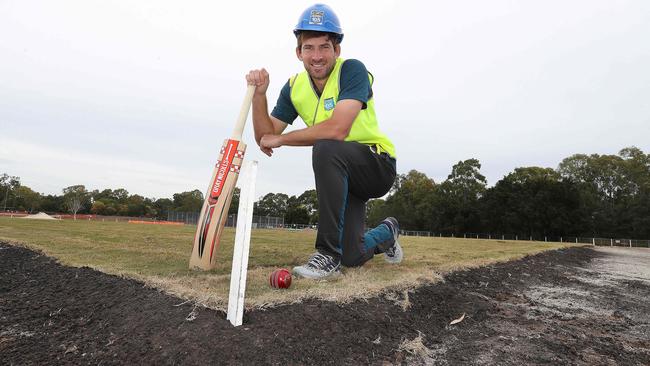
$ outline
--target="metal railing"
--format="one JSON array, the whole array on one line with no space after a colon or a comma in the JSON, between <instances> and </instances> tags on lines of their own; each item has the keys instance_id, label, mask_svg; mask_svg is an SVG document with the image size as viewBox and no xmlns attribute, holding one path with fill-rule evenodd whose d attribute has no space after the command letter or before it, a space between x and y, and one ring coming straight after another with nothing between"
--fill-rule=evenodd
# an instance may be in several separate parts
<instances>
[{"instance_id":1,"label":"metal railing","mask_svg":"<svg viewBox=\"0 0 650 366\"><path fill-rule=\"evenodd\" d=\"M468 239L506 240L525 241L558 242L584 244L591 244L597 246L637 247L650 248L650 240L614 238L578 237L580 236L536 236L512 234L497 234L475 233L466 233L460 234L424 231L400 230L400 234L404 236L431 237L461 238Z\"/></svg>"},{"instance_id":2,"label":"metal railing","mask_svg":"<svg viewBox=\"0 0 650 366\"><path fill-rule=\"evenodd\" d=\"M284 227L284 218L280 217L262 216L253 215L253 228L279 228ZM180 212L170 211L168 214L167 221L176 222L182 222L189 225L196 225L198 222L200 214L199 212ZM237 215L234 214L229 215L225 225L228 227L235 227L237 224Z\"/></svg>"}]
</instances>

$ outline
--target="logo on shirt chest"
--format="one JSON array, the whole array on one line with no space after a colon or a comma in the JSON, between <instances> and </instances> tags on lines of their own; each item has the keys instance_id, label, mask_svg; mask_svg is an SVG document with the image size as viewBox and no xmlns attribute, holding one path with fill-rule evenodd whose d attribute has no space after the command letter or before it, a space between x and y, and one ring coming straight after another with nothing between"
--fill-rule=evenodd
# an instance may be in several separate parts
<instances>
[{"instance_id":1,"label":"logo on shirt chest","mask_svg":"<svg viewBox=\"0 0 650 366\"><path fill-rule=\"evenodd\" d=\"M328 98L324 100L324 109L327 111L333 110L335 106L335 102L333 96L332 98Z\"/></svg>"}]
</instances>

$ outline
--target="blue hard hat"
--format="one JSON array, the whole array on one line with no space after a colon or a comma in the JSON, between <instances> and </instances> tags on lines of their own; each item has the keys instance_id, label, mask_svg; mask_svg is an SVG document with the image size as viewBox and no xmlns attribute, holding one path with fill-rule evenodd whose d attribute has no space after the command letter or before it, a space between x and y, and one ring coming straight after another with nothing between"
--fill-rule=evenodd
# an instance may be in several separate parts
<instances>
[{"instance_id":1,"label":"blue hard hat","mask_svg":"<svg viewBox=\"0 0 650 366\"><path fill-rule=\"evenodd\" d=\"M294 30L294 33L297 37L301 31L312 31L333 33L339 36L338 39L339 43L342 41L343 37L342 29L341 28L338 17L330 7L324 4L316 4L306 9L303 13L302 13Z\"/></svg>"}]
</instances>

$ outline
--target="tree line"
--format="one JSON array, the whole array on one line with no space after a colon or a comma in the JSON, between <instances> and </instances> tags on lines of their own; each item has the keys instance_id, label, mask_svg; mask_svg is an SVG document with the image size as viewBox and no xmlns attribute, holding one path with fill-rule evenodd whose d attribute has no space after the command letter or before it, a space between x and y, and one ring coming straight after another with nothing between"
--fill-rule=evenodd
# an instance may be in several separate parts
<instances>
[{"instance_id":1,"label":"tree line","mask_svg":"<svg viewBox=\"0 0 650 366\"><path fill-rule=\"evenodd\" d=\"M622 237L636 239L650 239L650 156L636 147L623 148L617 155L576 154L562 160L556 169L540 167L518 167L488 189L485 177L480 173L481 163L476 159L469 159L456 163L445 181L437 183L422 173L414 170L398 176L397 181L386 199L372 200L368 205L368 223L373 226L386 216L391 215L398 218L403 228L449 234L475 233L518 234L522 237L566 236L605 237Z\"/></svg>"},{"instance_id":2,"label":"tree line","mask_svg":"<svg viewBox=\"0 0 650 366\"><path fill-rule=\"evenodd\" d=\"M24 211L30 213L42 211L50 213L57 213L68 212L74 215L81 214L92 214L110 216L125 216L153 218L163 220L167 219L169 211L184 212L200 212L204 199L203 193L197 189L190 191L173 194L172 198L147 198L137 194L131 194L124 188L97 190L88 191L84 185L75 185L64 188L61 195L43 195L20 183L20 177L3 173L0 177L0 210L5 211ZM281 193L270 193L260 198L254 205L254 215L265 216L283 217L286 224L316 224L318 220L316 190L308 190L298 196L291 196ZM235 188L229 211L236 214L239 201L239 188Z\"/></svg>"},{"instance_id":3,"label":"tree line","mask_svg":"<svg viewBox=\"0 0 650 366\"><path fill-rule=\"evenodd\" d=\"M4 193L3 203L0 207L4 211L24 211L31 213L42 211L50 213L70 212L72 214L93 214L111 216L127 216L166 219L169 210L185 211L199 211L203 202L203 194L197 190L173 194L173 199L165 198L146 198L137 194L131 194L124 188L88 191L84 185L75 185L64 188L61 195L52 194L46 195L34 191L30 188L20 183L20 178L3 173L0 177L0 192Z\"/></svg>"},{"instance_id":4,"label":"tree line","mask_svg":"<svg viewBox=\"0 0 650 366\"><path fill-rule=\"evenodd\" d=\"M627 237L635 239L650 239L650 156L636 147L629 147L621 150L617 155L577 154L563 159L556 169L541 167L518 167L490 187L480 171L481 165L478 159L471 158L455 164L446 180L439 183L415 170L399 175L392 189L385 198L372 200L367 204L367 224L372 227L388 216L397 216L403 229L450 234L475 233L504 233L538 237L547 236ZM88 214L130 216L166 219L168 211L195 212L200 210L204 199L203 192L196 190L174 194L172 198L146 198L121 188L88 191L82 184L64 188L61 195L42 195L19 183L21 178L4 173L0 177L0 199L5 209L33 212L66 212ZM318 205L316 191L312 189L296 196L279 193L268 193L255 202L254 215L283 217L285 224L316 224L318 220ZM230 213L236 213L240 193L236 188L230 208Z\"/></svg>"}]
</instances>

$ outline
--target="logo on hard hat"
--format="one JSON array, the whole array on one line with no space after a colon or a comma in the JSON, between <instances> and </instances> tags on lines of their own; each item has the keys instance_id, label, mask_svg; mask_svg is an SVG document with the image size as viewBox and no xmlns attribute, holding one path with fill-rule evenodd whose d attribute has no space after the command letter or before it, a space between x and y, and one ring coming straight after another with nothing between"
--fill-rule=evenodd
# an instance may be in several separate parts
<instances>
[{"instance_id":1,"label":"logo on hard hat","mask_svg":"<svg viewBox=\"0 0 650 366\"><path fill-rule=\"evenodd\" d=\"M309 24L316 25L322 25L323 21L324 11L318 10L312 10L311 13Z\"/></svg>"}]
</instances>

